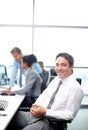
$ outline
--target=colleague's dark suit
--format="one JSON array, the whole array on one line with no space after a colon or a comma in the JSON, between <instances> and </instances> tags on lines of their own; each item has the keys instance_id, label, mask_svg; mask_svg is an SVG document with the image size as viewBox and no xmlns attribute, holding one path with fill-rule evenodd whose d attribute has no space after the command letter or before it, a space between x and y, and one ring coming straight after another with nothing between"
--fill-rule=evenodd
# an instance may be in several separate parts
<instances>
[{"instance_id":1,"label":"colleague's dark suit","mask_svg":"<svg viewBox=\"0 0 88 130\"><path fill-rule=\"evenodd\" d=\"M33 104L39 95L40 95L41 91L41 86L42 80L38 73L31 68L27 70L25 77L26 78L25 81L26 79L25 87L19 90L14 91L15 94L24 95L26 95L26 97L22 105L23 106L31 106L32 104L32 102Z\"/></svg>"}]
</instances>

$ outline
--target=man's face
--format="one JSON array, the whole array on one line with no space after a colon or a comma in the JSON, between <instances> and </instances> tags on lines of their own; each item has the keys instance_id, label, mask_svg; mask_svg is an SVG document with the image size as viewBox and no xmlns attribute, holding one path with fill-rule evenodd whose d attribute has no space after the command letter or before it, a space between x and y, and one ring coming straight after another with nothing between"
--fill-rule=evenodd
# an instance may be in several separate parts
<instances>
[{"instance_id":1,"label":"man's face","mask_svg":"<svg viewBox=\"0 0 88 130\"><path fill-rule=\"evenodd\" d=\"M59 57L56 59L56 63L55 70L58 76L63 79L67 77L72 74L73 68L73 66L71 66L70 68L69 63L64 57Z\"/></svg>"},{"instance_id":2,"label":"man's face","mask_svg":"<svg viewBox=\"0 0 88 130\"><path fill-rule=\"evenodd\" d=\"M20 62L22 57L22 54L17 53L13 53L12 55L14 59L18 62Z\"/></svg>"}]
</instances>

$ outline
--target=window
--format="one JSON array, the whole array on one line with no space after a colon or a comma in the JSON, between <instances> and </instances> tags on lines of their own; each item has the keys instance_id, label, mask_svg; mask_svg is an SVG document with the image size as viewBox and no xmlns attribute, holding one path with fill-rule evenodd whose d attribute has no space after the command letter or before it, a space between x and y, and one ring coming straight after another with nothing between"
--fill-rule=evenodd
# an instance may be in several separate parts
<instances>
[{"instance_id":1,"label":"window","mask_svg":"<svg viewBox=\"0 0 88 130\"><path fill-rule=\"evenodd\" d=\"M23 54L28 54L32 53L36 54L38 60L42 60L43 61L45 66L55 66L55 59L56 55L60 52L67 52L72 54L75 60L75 67L84 67L88 67L87 55L88 51L87 52L88 36L88 14L87 16L88 9L87 4L87 0L73 0L75 1L67 0L14 0L16 1L8 0L2 0L4 1L0 1L0 50L0 63L5 65L8 66L12 65L13 59L10 53L11 49L16 46L17 46L22 49ZM88 82L87 75L87 68L85 72L83 68L79 69L77 68L77 72L76 75L78 75L78 70L79 72L79 77L82 76L83 80L83 82L87 83Z\"/></svg>"}]
</instances>

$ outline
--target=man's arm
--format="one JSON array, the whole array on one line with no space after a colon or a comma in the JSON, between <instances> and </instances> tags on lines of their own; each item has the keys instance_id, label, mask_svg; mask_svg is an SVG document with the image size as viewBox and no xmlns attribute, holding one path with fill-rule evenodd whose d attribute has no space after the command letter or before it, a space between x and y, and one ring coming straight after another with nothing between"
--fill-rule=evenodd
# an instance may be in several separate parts
<instances>
[{"instance_id":1,"label":"man's arm","mask_svg":"<svg viewBox=\"0 0 88 130\"><path fill-rule=\"evenodd\" d=\"M12 88L10 87L13 87L17 74L18 70L18 65L17 67L16 62L13 63L15 64L13 64L11 73L9 85L10 89Z\"/></svg>"},{"instance_id":2,"label":"man's arm","mask_svg":"<svg viewBox=\"0 0 88 130\"><path fill-rule=\"evenodd\" d=\"M31 114L35 117L37 117L44 116L46 113L46 109L43 107L39 105L35 104L33 104L30 110Z\"/></svg>"}]
</instances>

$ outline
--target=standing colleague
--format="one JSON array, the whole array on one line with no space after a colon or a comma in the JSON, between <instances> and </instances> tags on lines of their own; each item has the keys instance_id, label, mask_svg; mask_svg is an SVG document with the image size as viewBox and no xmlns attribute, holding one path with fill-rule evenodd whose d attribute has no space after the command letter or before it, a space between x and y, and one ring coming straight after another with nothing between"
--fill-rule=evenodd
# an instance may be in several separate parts
<instances>
[{"instance_id":1,"label":"standing colleague","mask_svg":"<svg viewBox=\"0 0 88 130\"><path fill-rule=\"evenodd\" d=\"M25 75L25 71L21 66L21 60L23 56L21 49L17 47L14 47L11 51L12 57L13 55L14 61L12 67L11 77L10 78L9 86L10 90L14 85L14 81L15 82L17 76L18 70L20 71L19 82L20 88L22 85L22 74Z\"/></svg>"},{"instance_id":2,"label":"standing colleague","mask_svg":"<svg viewBox=\"0 0 88 130\"><path fill-rule=\"evenodd\" d=\"M56 63L55 68L57 75L50 83L49 85L43 92L32 106L29 113L29 110L28 112L18 111L15 116L14 118L14 122L23 130L49 130L49 123L47 119L47 115L48 116L60 119L69 120L73 120L76 116L81 104L84 94L82 89L79 83L76 81L73 70L74 66L74 60L72 56L70 54L66 53L60 53L56 56L55 63ZM50 107L50 104L52 97L56 90L58 91L57 92L54 98L53 104ZM66 124L64 125L62 125L60 129L63 130L65 126L65 130L66 130ZM59 90L57 90L58 87L59 84ZM60 83L61 81L61 85Z\"/></svg>"}]
</instances>

